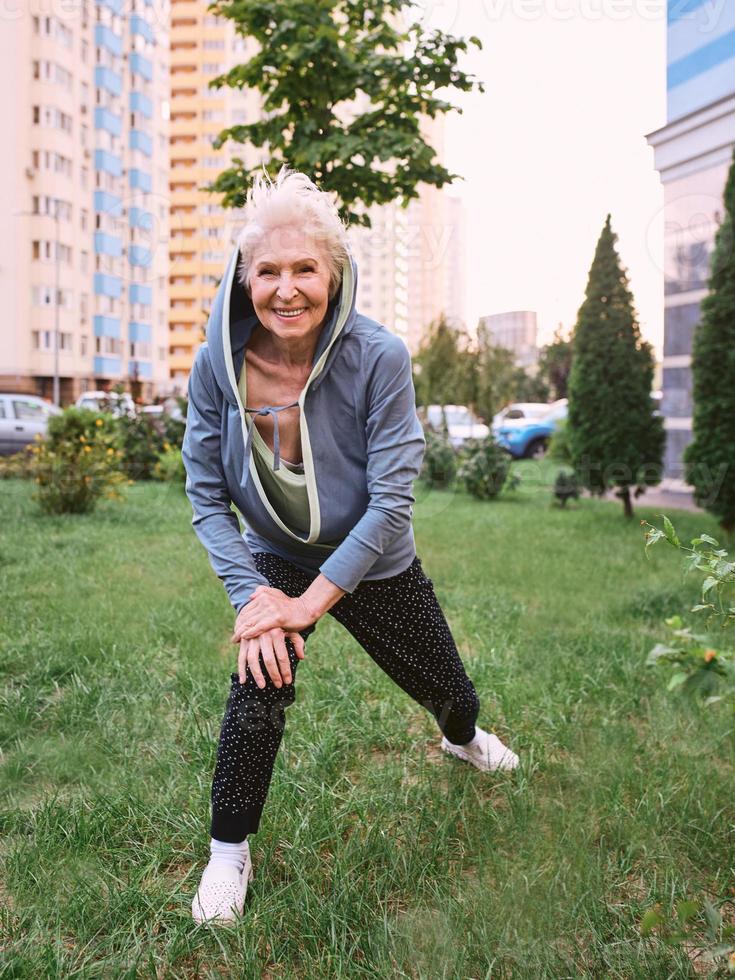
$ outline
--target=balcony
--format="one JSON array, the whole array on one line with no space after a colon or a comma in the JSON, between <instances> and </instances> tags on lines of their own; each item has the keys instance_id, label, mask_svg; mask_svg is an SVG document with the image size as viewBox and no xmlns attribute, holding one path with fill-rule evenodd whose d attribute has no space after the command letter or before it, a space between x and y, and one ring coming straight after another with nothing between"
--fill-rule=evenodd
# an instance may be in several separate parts
<instances>
[{"instance_id":1,"label":"balcony","mask_svg":"<svg viewBox=\"0 0 735 980\"><path fill-rule=\"evenodd\" d=\"M106 108L101 106L96 106L94 112L94 124L96 130L103 130L108 132L115 137L120 136L122 129L122 121L121 117L116 115Z\"/></svg>"},{"instance_id":2,"label":"balcony","mask_svg":"<svg viewBox=\"0 0 735 980\"><path fill-rule=\"evenodd\" d=\"M120 238L113 236L101 231L95 231L93 240L94 242L94 252L98 255L107 255L116 258L122 257L122 242Z\"/></svg>"},{"instance_id":3,"label":"balcony","mask_svg":"<svg viewBox=\"0 0 735 980\"><path fill-rule=\"evenodd\" d=\"M149 44L155 44L155 40L153 30L149 24L143 18L136 14L132 14L129 22L131 35L137 34L143 37Z\"/></svg>"},{"instance_id":4,"label":"balcony","mask_svg":"<svg viewBox=\"0 0 735 980\"><path fill-rule=\"evenodd\" d=\"M129 302L132 304L139 304L147 306L152 305L153 293L152 287L132 282L129 286Z\"/></svg>"},{"instance_id":5,"label":"balcony","mask_svg":"<svg viewBox=\"0 0 735 980\"><path fill-rule=\"evenodd\" d=\"M114 33L110 28L103 24L98 24L95 24L95 45L99 47L104 47L114 55L119 58L122 54L123 44L122 38Z\"/></svg>"},{"instance_id":6,"label":"balcony","mask_svg":"<svg viewBox=\"0 0 735 980\"><path fill-rule=\"evenodd\" d=\"M130 359L128 363L128 367L129 375L134 377L137 373L138 378L151 379L153 375L152 363L150 361L134 360Z\"/></svg>"},{"instance_id":7,"label":"balcony","mask_svg":"<svg viewBox=\"0 0 735 980\"><path fill-rule=\"evenodd\" d=\"M95 169L101 171L107 172L113 176L118 177L122 175L122 162L121 158L103 149L95 149Z\"/></svg>"},{"instance_id":8,"label":"balcony","mask_svg":"<svg viewBox=\"0 0 735 980\"><path fill-rule=\"evenodd\" d=\"M152 178L150 174L133 167L129 172L129 185L131 189L138 189L146 193L150 192L152 188Z\"/></svg>"},{"instance_id":9,"label":"balcony","mask_svg":"<svg viewBox=\"0 0 735 980\"><path fill-rule=\"evenodd\" d=\"M146 268L150 267L152 263L152 255L151 250L139 245L130 245L128 248L128 259L131 266L138 266Z\"/></svg>"},{"instance_id":10,"label":"balcony","mask_svg":"<svg viewBox=\"0 0 735 980\"><path fill-rule=\"evenodd\" d=\"M137 52L131 52L129 62L132 75L138 75L150 82L153 77L153 66L151 61Z\"/></svg>"},{"instance_id":11,"label":"balcony","mask_svg":"<svg viewBox=\"0 0 735 980\"><path fill-rule=\"evenodd\" d=\"M129 342L152 343L152 325L135 321L130 321L128 331Z\"/></svg>"},{"instance_id":12,"label":"balcony","mask_svg":"<svg viewBox=\"0 0 735 980\"><path fill-rule=\"evenodd\" d=\"M121 373L121 357L112 357L94 356L93 369L95 375L114 376L119 376Z\"/></svg>"},{"instance_id":13,"label":"balcony","mask_svg":"<svg viewBox=\"0 0 735 980\"><path fill-rule=\"evenodd\" d=\"M106 91L114 96L120 96L122 89L122 76L103 65L96 65L94 77L95 81L95 86Z\"/></svg>"},{"instance_id":14,"label":"balcony","mask_svg":"<svg viewBox=\"0 0 735 980\"><path fill-rule=\"evenodd\" d=\"M94 193L94 208L96 212L108 214L112 217L119 219L122 215L122 200L121 198L106 191L97 189Z\"/></svg>"},{"instance_id":15,"label":"balcony","mask_svg":"<svg viewBox=\"0 0 735 980\"><path fill-rule=\"evenodd\" d=\"M122 281L119 277L111 276L101 273L94 273L94 291L95 295L102 295L116 299L120 298L122 291Z\"/></svg>"},{"instance_id":16,"label":"balcony","mask_svg":"<svg viewBox=\"0 0 735 980\"><path fill-rule=\"evenodd\" d=\"M94 337L107 337L119 339L121 335L121 323L120 318L101 315L95 315L93 319L94 333Z\"/></svg>"},{"instance_id":17,"label":"balcony","mask_svg":"<svg viewBox=\"0 0 735 980\"><path fill-rule=\"evenodd\" d=\"M129 136L129 145L131 150L138 150L146 156L151 158L153 145L151 137L146 133L137 129L131 129Z\"/></svg>"},{"instance_id":18,"label":"balcony","mask_svg":"<svg viewBox=\"0 0 735 980\"><path fill-rule=\"evenodd\" d=\"M97 5L105 6L118 16L122 15L124 7L124 0L96 0Z\"/></svg>"},{"instance_id":19,"label":"balcony","mask_svg":"<svg viewBox=\"0 0 735 980\"><path fill-rule=\"evenodd\" d=\"M152 118L152 103L150 98L144 94L135 90L131 90L129 94L129 108L131 112L138 112L148 119Z\"/></svg>"},{"instance_id":20,"label":"balcony","mask_svg":"<svg viewBox=\"0 0 735 980\"><path fill-rule=\"evenodd\" d=\"M131 206L129 209L129 226L132 228L139 228L145 230L151 230L153 226L154 218L152 213L141 208Z\"/></svg>"}]
</instances>

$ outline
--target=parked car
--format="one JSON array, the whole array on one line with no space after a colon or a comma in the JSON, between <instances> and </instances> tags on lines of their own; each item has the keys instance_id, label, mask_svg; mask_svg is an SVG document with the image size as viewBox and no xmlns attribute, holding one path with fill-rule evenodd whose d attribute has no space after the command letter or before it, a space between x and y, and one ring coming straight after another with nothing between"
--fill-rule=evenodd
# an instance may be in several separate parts
<instances>
[{"instance_id":1,"label":"parked car","mask_svg":"<svg viewBox=\"0 0 735 980\"><path fill-rule=\"evenodd\" d=\"M132 398L127 392L121 395L116 392L108 392L100 390L83 392L76 400L75 405L81 408L87 408L97 411L110 411L114 416L129 415L135 415L136 407Z\"/></svg>"},{"instance_id":2,"label":"parked car","mask_svg":"<svg viewBox=\"0 0 735 980\"><path fill-rule=\"evenodd\" d=\"M33 442L37 434L45 436L49 418L53 415L60 414L61 410L51 402L39 396L11 393L0 393L0 455L11 455L20 451L27 445Z\"/></svg>"},{"instance_id":3,"label":"parked car","mask_svg":"<svg viewBox=\"0 0 735 980\"><path fill-rule=\"evenodd\" d=\"M448 438L454 448L460 448L467 439L473 438L480 439L486 437L490 431L489 427L476 417L467 406L455 405L430 405L423 408L419 411L422 422L435 431L442 432L444 427L443 419L445 419L448 432Z\"/></svg>"},{"instance_id":4,"label":"parked car","mask_svg":"<svg viewBox=\"0 0 735 980\"><path fill-rule=\"evenodd\" d=\"M184 416L175 398L166 398L162 403L142 406L140 410L143 414L149 415L153 417L160 417L165 414L176 420L183 420Z\"/></svg>"},{"instance_id":5,"label":"parked car","mask_svg":"<svg viewBox=\"0 0 735 980\"><path fill-rule=\"evenodd\" d=\"M493 426L493 433L500 445L516 458L540 458L545 454L549 440L559 421L567 417L567 398L544 406L545 411L542 415L530 414L526 417L506 418Z\"/></svg>"},{"instance_id":6,"label":"parked car","mask_svg":"<svg viewBox=\"0 0 735 980\"><path fill-rule=\"evenodd\" d=\"M499 426L505 421L524 419L535 419L543 417L549 411L549 404L544 402L537 403L511 403L504 408L494 416L492 425L494 429Z\"/></svg>"}]
</instances>

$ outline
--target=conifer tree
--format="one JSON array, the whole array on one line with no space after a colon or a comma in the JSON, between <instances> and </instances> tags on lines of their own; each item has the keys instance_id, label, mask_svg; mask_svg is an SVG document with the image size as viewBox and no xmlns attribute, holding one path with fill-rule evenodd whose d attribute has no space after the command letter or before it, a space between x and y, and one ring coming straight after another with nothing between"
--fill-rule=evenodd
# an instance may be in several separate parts
<instances>
[{"instance_id":1,"label":"conifer tree","mask_svg":"<svg viewBox=\"0 0 735 980\"><path fill-rule=\"evenodd\" d=\"M568 435L572 459L579 483L595 495L613 488L622 500L626 517L632 517L631 489L637 497L649 486L659 483L665 435L661 418L655 415L651 396L654 362L651 346L642 340L627 275L622 266L615 247L617 236L612 230L609 213L598 241L590 271L584 300L579 310L573 338L573 358L569 381L569 408Z\"/></svg>"},{"instance_id":2,"label":"conifer tree","mask_svg":"<svg viewBox=\"0 0 735 980\"><path fill-rule=\"evenodd\" d=\"M694 488L696 500L718 519L725 530L731 532L735 525L735 152L724 192L724 217L716 234L709 279L709 293L701 303L701 318L693 337L692 369L694 409L693 414L693 441L687 448L684 455L686 479Z\"/></svg>"}]
</instances>

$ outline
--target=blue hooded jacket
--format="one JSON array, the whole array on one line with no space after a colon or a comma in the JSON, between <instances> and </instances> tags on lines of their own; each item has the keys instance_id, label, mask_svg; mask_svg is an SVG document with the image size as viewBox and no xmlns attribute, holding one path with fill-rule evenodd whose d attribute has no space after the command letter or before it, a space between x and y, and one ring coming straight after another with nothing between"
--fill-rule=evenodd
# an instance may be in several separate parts
<instances>
[{"instance_id":1,"label":"blue hooded jacket","mask_svg":"<svg viewBox=\"0 0 735 980\"><path fill-rule=\"evenodd\" d=\"M281 556L316 577L319 572L348 593L363 580L394 576L406 569L416 555L412 525L413 483L420 470L426 443L416 411L410 355L403 341L377 322L355 312L357 269L353 258L344 263L341 288L331 303L317 343L312 371L298 399L301 442L310 514L309 535L296 534L278 518L265 493L251 451L250 427L254 424L244 410L237 384L249 336L258 321L250 299L237 274L241 254L235 246L211 308L206 340L197 351L188 383L189 403L182 452L186 473L186 492L193 508L192 524L236 612L248 601L256 587L269 581L254 567L253 552L264 551ZM230 503L238 509L246 524L244 534ZM278 413L272 410L277 438ZM279 465L278 453L274 451L274 469Z\"/></svg>"}]
</instances>

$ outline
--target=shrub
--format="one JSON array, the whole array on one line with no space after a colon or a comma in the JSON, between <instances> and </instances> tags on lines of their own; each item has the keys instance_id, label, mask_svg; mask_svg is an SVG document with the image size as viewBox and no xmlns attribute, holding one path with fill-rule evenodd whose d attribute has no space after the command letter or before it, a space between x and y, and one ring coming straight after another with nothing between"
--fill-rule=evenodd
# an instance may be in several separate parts
<instances>
[{"instance_id":1,"label":"shrub","mask_svg":"<svg viewBox=\"0 0 735 980\"><path fill-rule=\"evenodd\" d=\"M186 478L186 473L180 448L164 443L164 451L159 456L153 470L154 478L160 481L178 483L184 489Z\"/></svg>"},{"instance_id":2,"label":"shrub","mask_svg":"<svg viewBox=\"0 0 735 980\"><path fill-rule=\"evenodd\" d=\"M426 448L423 461L421 476L430 487L443 487L448 485L455 477L457 465L455 452L448 438L427 428L425 432L426 442Z\"/></svg>"},{"instance_id":3,"label":"shrub","mask_svg":"<svg viewBox=\"0 0 735 980\"><path fill-rule=\"evenodd\" d=\"M0 457L0 479L30 479L33 475L33 465L35 444L31 444L26 446L18 452L6 457Z\"/></svg>"},{"instance_id":4,"label":"shrub","mask_svg":"<svg viewBox=\"0 0 735 980\"><path fill-rule=\"evenodd\" d=\"M668 683L668 690L680 689L686 693L695 693L708 697L708 704L723 700L735 706L735 657L732 651L706 633L713 623L719 626L719 635L735 622L735 563L715 539L705 534L693 539L689 547L682 544L670 520L664 516L664 528L660 529L642 520L642 524L646 529L646 554L651 546L663 539L686 556L685 567L687 574L697 570L702 576L701 601L690 610L699 615L706 614L703 632L696 633L684 625L680 616L673 616L664 621L670 633L667 642L658 644L651 650L647 663L653 666L668 665L676 668Z\"/></svg>"},{"instance_id":5,"label":"shrub","mask_svg":"<svg viewBox=\"0 0 735 980\"><path fill-rule=\"evenodd\" d=\"M39 439L32 449L33 461L31 469L37 488L33 495L45 513L84 513L92 511L100 497L122 499L117 487L126 482L120 467L122 454L117 445L117 434L111 417L90 410L70 407L61 414L50 419L46 439Z\"/></svg>"},{"instance_id":6,"label":"shrub","mask_svg":"<svg viewBox=\"0 0 735 980\"><path fill-rule=\"evenodd\" d=\"M463 459L459 467L457 476L468 492L479 499L491 499L497 496L505 485L510 472L511 462L509 455L503 450L491 435L481 440L467 440L463 449ZM518 481L514 480L512 486L516 485Z\"/></svg>"},{"instance_id":7,"label":"shrub","mask_svg":"<svg viewBox=\"0 0 735 980\"><path fill-rule=\"evenodd\" d=\"M123 454L122 459L123 470L131 480L149 480L154 478L154 469L167 441L163 434L156 426L150 417L144 414L134 416L122 415L114 421L119 434L119 444Z\"/></svg>"},{"instance_id":8,"label":"shrub","mask_svg":"<svg viewBox=\"0 0 735 980\"><path fill-rule=\"evenodd\" d=\"M548 458L560 464L572 466L573 462L569 442L567 423L567 419L562 419L557 422L556 428L552 435L548 445L547 454Z\"/></svg>"},{"instance_id":9,"label":"shrub","mask_svg":"<svg viewBox=\"0 0 735 980\"><path fill-rule=\"evenodd\" d=\"M576 476L573 472L561 470L557 475L553 490L554 495L563 508L569 499L578 499L580 494L578 482Z\"/></svg>"}]
</instances>

